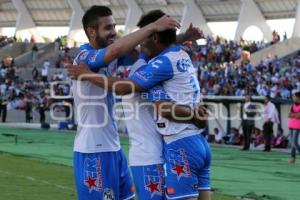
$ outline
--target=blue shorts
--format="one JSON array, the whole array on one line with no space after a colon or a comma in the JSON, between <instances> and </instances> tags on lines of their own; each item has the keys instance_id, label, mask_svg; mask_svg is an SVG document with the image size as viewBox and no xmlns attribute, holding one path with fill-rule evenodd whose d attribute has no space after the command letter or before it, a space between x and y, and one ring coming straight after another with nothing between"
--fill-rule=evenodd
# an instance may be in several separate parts
<instances>
[{"instance_id":1,"label":"blue shorts","mask_svg":"<svg viewBox=\"0 0 300 200\"><path fill-rule=\"evenodd\" d=\"M122 150L115 152L87 153L74 152L74 173L78 196L78 200L103 200L101 199L126 200L134 198L134 188L131 177L126 158Z\"/></svg>"},{"instance_id":2,"label":"blue shorts","mask_svg":"<svg viewBox=\"0 0 300 200\"><path fill-rule=\"evenodd\" d=\"M177 140L169 144L164 144L164 154L166 165L166 195L167 199L177 199L197 197L199 195L199 191L205 191L210 190L210 173L211 153L210 148L205 138L200 134Z\"/></svg>"},{"instance_id":3,"label":"blue shorts","mask_svg":"<svg viewBox=\"0 0 300 200\"><path fill-rule=\"evenodd\" d=\"M138 199L143 200L164 200L165 198L165 186L164 173L163 164L155 164L157 165L137 166L131 166L132 174L133 174L134 182L138 198Z\"/></svg>"}]
</instances>

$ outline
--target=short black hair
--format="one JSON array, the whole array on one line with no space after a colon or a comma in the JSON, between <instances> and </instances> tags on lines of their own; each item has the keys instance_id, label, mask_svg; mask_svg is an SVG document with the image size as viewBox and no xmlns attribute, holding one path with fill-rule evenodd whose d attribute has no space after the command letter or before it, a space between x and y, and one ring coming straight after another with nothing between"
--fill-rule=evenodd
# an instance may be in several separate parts
<instances>
[{"instance_id":1,"label":"short black hair","mask_svg":"<svg viewBox=\"0 0 300 200\"><path fill-rule=\"evenodd\" d=\"M141 28L153 22L154 22L163 16L167 14L160 10L153 10L142 16L137 25L140 29ZM164 44L165 45L170 45L176 42L176 30L174 29L169 29L161 32L157 32L157 35L158 33L160 43Z\"/></svg>"},{"instance_id":2,"label":"short black hair","mask_svg":"<svg viewBox=\"0 0 300 200\"><path fill-rule=\"evenodd\" d=\"M105 6L102 6L94 5L87 10L82 18L82 22L84 30L87 36L88 36L87 32L87 28L90 27L92 27L96 29L98 26L98 18L101 17L111 16L112 14L112 13L111 9Z\"/></svg>"},{"instance_id":3,"label":"short black hair","mask_svg":"<svg viewBox=\"0 0 300 200\"><path fill-rule=\"evenodd\" d=\"M300 98L300 90L299 92L295 92L294 95L298 98Z\"/></svg>"},{"instance_id":4,"label":"short black hair","mask_svg":"<svg viewBox=\"0 0 300 200\"><path fill-rule=\"evenodd\" d=\"M270 95L266 95L265 98L267 98L268 100L272 100L271 99Z\"/></svg>"}]
</instances>

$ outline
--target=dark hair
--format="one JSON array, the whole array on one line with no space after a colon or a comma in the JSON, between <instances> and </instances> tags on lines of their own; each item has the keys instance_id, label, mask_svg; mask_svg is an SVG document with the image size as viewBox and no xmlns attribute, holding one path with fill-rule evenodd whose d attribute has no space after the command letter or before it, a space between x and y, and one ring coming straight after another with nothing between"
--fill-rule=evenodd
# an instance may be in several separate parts
<instances>
[{"instance_id":1,"label":"dark hair","mask_svg":"<svg viewBox=\"0 0 300 200\"><path fill-rule=\"evenodd\" d=\"M295 92L294 95L298 98L300 98L300 92Z\"/></svg>"},{"instance_id":2,"label":"dark hair","mask_svg":"<svg viewBox=\"0 0 300 200\"><path fill-rule=\"evenodd\" d=\"M163 16L166 15L163 11L159 10L153 10L142 16L137 25L140 29L141 28L153 22L154 22ZM176 30L172 29L169 29L161 32L157 32L157 35L158 33L160 43L165 44L163 45L168 45L172 44L176 42Z\"/></svg>"},{"instance_id":3,"label":"dark hair","mask_svg":"<svg viewBox=\"0 0 300 200\"><path fill-rule=\"evenodd\" d=\"M272 100L271 99L270 95L268 95L264 97L268 99L268 100Z\"/></svg>"},{"instance_id":4,"label":"dark hair","mask_svg":"<svg viewBox=\"0 0 300 200\"><path fill-rule=\"evenodd\" d=\"M82 22L84 30L87 36L88 36L87 32L87 28L90 27L92 27L96 29L98 26L98 18L101 17L111 16L112 14L112 13L111 9L105 6L102 6L94 5L87 10L82 18Z\"/></svg>"}]
</instances>

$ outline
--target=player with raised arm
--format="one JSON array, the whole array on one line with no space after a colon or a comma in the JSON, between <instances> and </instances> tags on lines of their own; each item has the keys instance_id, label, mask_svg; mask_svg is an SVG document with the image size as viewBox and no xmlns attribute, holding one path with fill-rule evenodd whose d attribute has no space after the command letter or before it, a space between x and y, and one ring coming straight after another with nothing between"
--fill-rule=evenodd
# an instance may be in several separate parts
<instances>
[{"instance_id":1,"label":"player with raised arm","mask_svg":"<svg viewBox=\"0 0 300 200\"><path fill-rule=\"evenodd\" d=\"M164 99L156 98L152 99L158 106L161 115L156 123L158 131L162 134L166 144L164 148L165 155L165 159L167 163L167 175L166 179L168 199L194 199L198 197L198 190L201 191L198 199L210 199L209 169L210 165L210 150L208 144L200 133L202 131L195 126L189 123L191 119L178 119L178 117L187 117L194 108L197 108L200 98L200 92L198 83L194 72L194 68L187 54L177 46L173 45L176 39L176 35L175 31L170 30L159 33L154 33L143 42L142 46L146 48L153 58L148 64L141 67L131 76L130 80L125 81L122 79L108 79L92 77L91 76L86 79L101 87L106 87L110 90L115 89L116 94L127 94L136 91L143 91L151 89L155 85L161 84L166 93L172 102L179 104L185 105L187 109L176 110L174 115L171 108L178 107L173 105ZM145 26L165 14L161 13L149 13L148 17L144 15L143 24ZM83 67L76 69L73 67L69 67L69 72L76 77L82 74L91 74ZM160 94L161 87L153 92ZM118 81L123 81L115 86Z\"/></svg>"},{"instance_id":2,"label":"player with raised arm","mask_svg":"<svg viewBox=\"0 0 300 200\"><path fill-rule=\"evenodd\" d=\"M74 172L78 195L79 200L105 199L109 198L118 200L131 199L134 197L134 191L126 159L121 149L116 124L112 113L114 101L112 94L100 89L92 83L85 81L78 83L74 79L72 88L77 116L78 128L74 144ZM96 66L91 65L91 70L109 76L115 68L116 64L115 59L128 52L144 39L155 32L171 28L179 27L179 24L174 20L166 16L144 28L116 41L115 23L110 8L103 6L92 6L84 15L82 21L85 32L89 40L89 44L82 47L81 51L73 62L77 65L80 60L88 59L91 64L97 57L98 65ZM92 55L88 54L91 49L99 49Z\"/></svg>"}]
</instances>

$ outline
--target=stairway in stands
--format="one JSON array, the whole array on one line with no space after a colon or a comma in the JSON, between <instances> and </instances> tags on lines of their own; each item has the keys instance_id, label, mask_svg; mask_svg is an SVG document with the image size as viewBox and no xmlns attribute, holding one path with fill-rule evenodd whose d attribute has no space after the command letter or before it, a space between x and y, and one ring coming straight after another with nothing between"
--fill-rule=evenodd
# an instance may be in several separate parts
<instances>
[{"instance_id":1,"label":"stairway in stands","mask_svg":"<svg viewBox=\"0 0 300 200\"><path fill-rule=\"evenodd\" d=\"M299 50L300 50L300 37L294 37L281 42L280 42L265 48L252 54L251 55L251 61L254 65L258 64L261 60L265 59L268 55L270 55L274 57L276 55L280 58L282 58L295 52Z\"/></svg>"}]
</instances>

